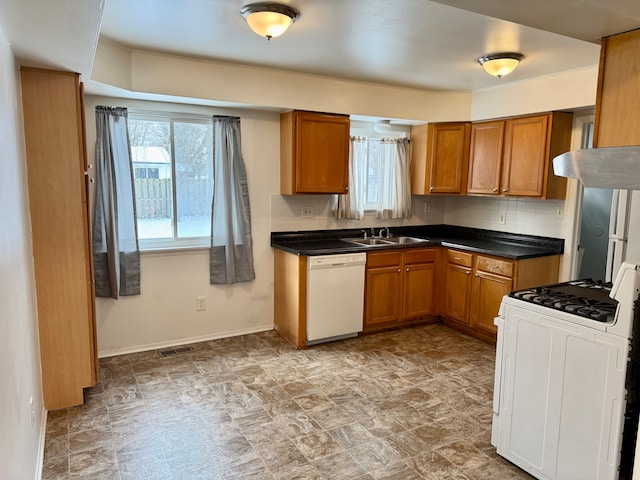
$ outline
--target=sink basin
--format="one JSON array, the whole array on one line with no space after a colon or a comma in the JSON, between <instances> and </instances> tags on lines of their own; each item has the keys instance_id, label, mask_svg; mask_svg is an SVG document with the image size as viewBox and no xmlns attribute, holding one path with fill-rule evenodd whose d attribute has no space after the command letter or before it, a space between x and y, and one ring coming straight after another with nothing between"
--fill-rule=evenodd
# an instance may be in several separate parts
<instances>
[{"instance_id":1,"label":"sink basin","mask_svg":"<svg viewBox=\"0 0 640 480\"><path fill-rule=\"evenodd\" d=\"M398 237L380 238L345 238L341 240L343 241L363 246L375 246L394 245L403 244L426 243L430 241L427 239L422 239L413 237L403 236L396 236Z\"/></svg>"},{"instance_id":2,"label":"sink basin","mask_svg":"<svg viewBox=\"0 0 640 480\"><path fill-rule=\"evenodd\" d=\"M385 241L396 244L405 244L420 243L429 242L429 240L428 239L424 239L405 236L399 236L395 237L392 237L384 239Z\"/></svg>"},{"instance_id":3,"label":"sink basin","mask_svg":"<svg viewBox=\"0 0 640 480\"><path fill-rule=\"evenodd\" d=\"M341 240L343 241L364 246L380 246L393 244L389 239L373 238L362 239L364 238L360 238L346 239L346 238Z\"/></svg>"}]
</instances>

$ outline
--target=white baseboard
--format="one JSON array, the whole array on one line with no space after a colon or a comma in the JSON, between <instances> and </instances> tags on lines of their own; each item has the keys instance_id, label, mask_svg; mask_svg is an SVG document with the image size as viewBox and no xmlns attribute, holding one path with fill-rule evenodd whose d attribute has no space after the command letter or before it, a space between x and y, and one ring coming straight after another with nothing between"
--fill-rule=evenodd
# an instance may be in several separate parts
<instances>
[{"instance_id":1,"label":"white baseboard","mask_svg":"<svg viewBox=\"0 0 640 480\"><path fill-rule=\"evenodd\" d=\"M41 480L43 471L44 452L46 436L47 418L48 413L46 409L43 409L41 417L41 421L39 437L38 454L36 468L35 480Z\"/></svg>"},{"instance_id":2,"label":"white baseboard","mask_svg":"<svg viewBox=\"0 0 640 480\"><path fill-rule=\"evenodd\" d=\"M99 358L103 358L127 354L172 347L213 340L256 333L273 330L273 324L224 332L214 334L195 337L183 338L178 338L164 342L121 348L105 350L101 350L98 354Z\"/></svg>"}]
</instances>

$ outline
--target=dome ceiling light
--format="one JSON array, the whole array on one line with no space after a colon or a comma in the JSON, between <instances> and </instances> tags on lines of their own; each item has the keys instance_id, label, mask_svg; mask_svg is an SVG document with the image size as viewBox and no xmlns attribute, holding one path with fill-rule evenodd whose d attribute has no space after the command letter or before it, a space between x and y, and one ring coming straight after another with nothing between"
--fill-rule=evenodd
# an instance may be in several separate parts
<instances>
[{"instance_id":1,"label":"dome ceiling light","mask_svg":"<svg viewBox=\"0 0 640 480\"><path fill-rule=\"evenodd\" d=\"M477 59L477 60L487 73L496 77L499 78L512 72L517 67L519 63L524 57L522 53L506 52L502 53L497 53L483 56Z\"/></svg>"},{"instance_id":2,"label":"dome ceiling light","mask_svg":"<svg viewBox=\"0 0 640 480\"><path fill-rule=\"evenodd\" d=\"M257 34L271 40L271 38L282 35L300 16L299 11L287 5L270 2L261 2L243 6L240 12L247 22L250 28Z\"/></svg>"}]
</instances>

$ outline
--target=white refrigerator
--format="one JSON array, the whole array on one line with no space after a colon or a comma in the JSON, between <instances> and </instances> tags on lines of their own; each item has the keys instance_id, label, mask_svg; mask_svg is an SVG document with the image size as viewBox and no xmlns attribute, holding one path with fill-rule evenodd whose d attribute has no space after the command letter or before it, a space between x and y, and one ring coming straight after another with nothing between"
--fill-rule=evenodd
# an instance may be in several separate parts
<instances>
[{"instance_id":1,"label":"white refrigerator","mask_svg":"<svg viewBox=\"0 0 640 480\"><path fill-rule=\"evenodd\" d=\"M616 277L620 266L627 258L627 249L630 232L630 220L632 192L628 190L615 189L612 196L607 255L605 281L610 282Z\"/></svg>"}]
</instances>

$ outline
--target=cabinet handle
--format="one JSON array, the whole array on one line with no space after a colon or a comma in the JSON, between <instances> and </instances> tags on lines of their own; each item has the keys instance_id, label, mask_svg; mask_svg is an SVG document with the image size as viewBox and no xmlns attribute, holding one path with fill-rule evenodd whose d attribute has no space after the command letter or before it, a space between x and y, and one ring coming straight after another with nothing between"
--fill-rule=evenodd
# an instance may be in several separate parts
<instances>
[{"instance_id":1,"label":"cabinet handle","mask_svg":"<svg viewBox=\"0 0 640 480\"><path fill-rule=\"evenodd\" d=\"M397 271L399 274L401 272L401 268L398 268Z\"/></svg>"},{"instance_id":2,"label":"cabinet handle","mask_svg":"<svg viewBox=\"0 0 640 480\"><path fill-rule=\"evenodd\" d=\"M502 192L504 193L508 192L508 188L503 188Z\"/></svg>"},{"instance_id":3,"label":"cabinet handle","mask_svg":"<svg viewBox=\"0 0 640 480\"><path fill-rule=\"evenodd\" d=\"M349 191L349 187L347 187L349 186L345 187L345 192L348 192Z\"/></svg>"},{"instance_id":4,"label":"cabinet handle","mask_svg":"<svg viewBox=\"0 0 640 480\"><path fill-rule=\"evenodd\" d=\"M408 268L406 268L406 272L409 272L411 270Z\"/></svg>"},{"instance_id":5,"label":"cabinet handle","mask_svg":"<svg viewBox=\"0 0 640 480\"><path fill-rule=\"evenodd\" d=\"M434 189L434 187L432 186L430 186L429 190L431 193Z\"/></svg>"},{"instance_id":6,"label":"cabinet handle","mask_svg":"<svg viewBox=\"0 0 640 480\"><path fill-rule=\"evenodd\" d=\"M470 271L466 271L465 273L466 275L470 275L471 272Z\"/></svg>"},{"instance_id":7,"label":"cabinet handle","mask_svg":"<svg viewBox=\"0 0 640 480\"><path fill-rule=\"evenodd\" d=\"M498 190L499 189L495 188L493 190L494 193L498 192Z\"/></svg>"},{"instance_id":8,"label":"cabinet handle","mask_svg":"<svg viewBox=\"0 0 640 480\"><path fill-rule=\"evenodd\" d=\"M477 273L473 276L478 277L479 277L479 274Z\"/></svg>"},{"instance_id":9,"label":"cabinet handle","mask_svg":"<svg viewBox=\"0 0 640 480\"><path fill-rule=\"evenodd\" d=\"M463 260L462 258L458 257L454 257L454 260L462 262Z\"/></svg>"}]
</instances>

